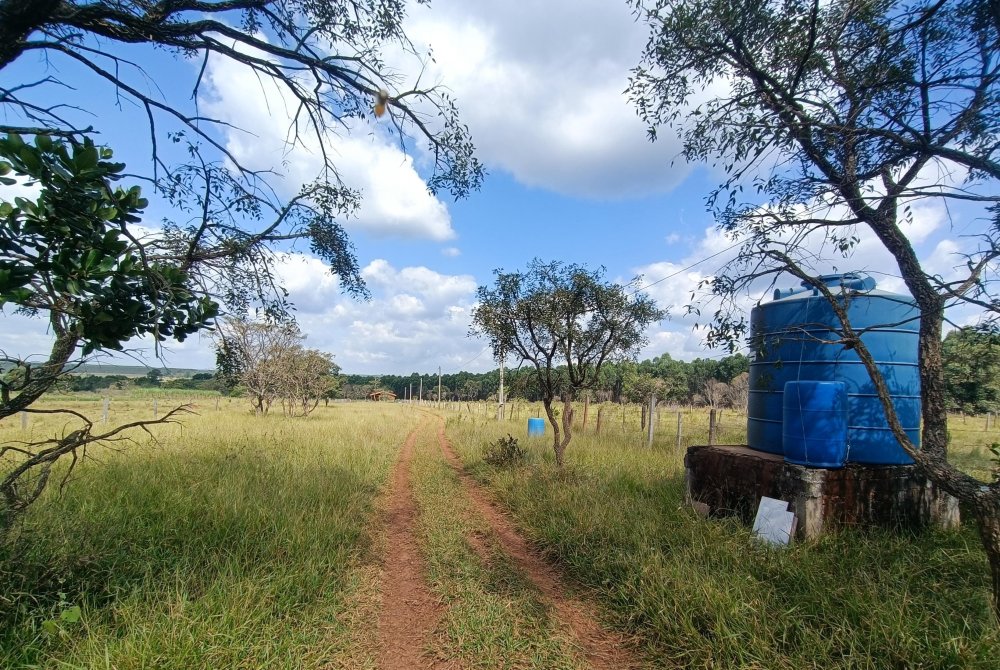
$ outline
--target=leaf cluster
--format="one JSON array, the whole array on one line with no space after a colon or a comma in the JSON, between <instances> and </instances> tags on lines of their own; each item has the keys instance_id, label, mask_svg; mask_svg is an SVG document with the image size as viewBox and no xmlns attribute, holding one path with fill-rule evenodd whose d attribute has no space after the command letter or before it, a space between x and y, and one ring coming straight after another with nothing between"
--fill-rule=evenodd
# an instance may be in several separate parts
<instances>
[{"instance_id":1,"label":"leaf cluster","mask_svg":"<svg viewBox=\"0 0 1000 670\"><path fill-rule=\"evenodd\" d=\"M209 325L219 310L216 303L198 291L190 275L176 264L147 258L133 228L147 204L138 185L126 188L116 185L124 166L111 161L111 149L96 147L90 139L71 144L39 134L31 145L15 133L0 139L0 172L8 184L15 183L13 176L38 189L36 198L18 196L0 203L0 307L10 305L25 313L43 312L58 322L58 328L80 340L84 355L99 349L121 349L125 341L136 336L151 335L158 341L183 340L190 334Z\"/></svg>"},{"instance_id":2,"label":"leaf cluster","mask_svg":"<svg viewBox=\"0 0 1000 670\"><path fill-rule=\"evenodd\" d=\"M543 397L553 398L560 393L593 386L605 362L621 360L634 356L645 341L645 328L666 316L647 295L622 285L605 282L603 269L591 270L581 265L541 261L535 258L524 272L495 271L496 280L493 286L482 286L477 289L478 304L473 314L472 333L486 337L498 359L514 354L535 368Z\"/></svg>"}]
</instances>

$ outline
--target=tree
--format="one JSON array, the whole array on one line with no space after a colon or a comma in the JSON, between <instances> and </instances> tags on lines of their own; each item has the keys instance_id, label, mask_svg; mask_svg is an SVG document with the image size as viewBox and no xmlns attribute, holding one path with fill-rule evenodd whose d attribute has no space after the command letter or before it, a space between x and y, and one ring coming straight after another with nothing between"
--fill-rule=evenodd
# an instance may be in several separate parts
<instances>
[{"instance_id":1,"label":"tree","mask_svg":"<svg viewBox=\"0 0 1000 670\"><path fill-rule=\"evenodd\" d=\"M593 387L605 362L632 357L645 341L644 334L647 326L664 318L665 313L657 308L653 300L633 288L639 279L626 286L605 283L603 269L589 270L579 265L556 262L545 263L535 258L524 272L495 271L496 279L493 287L481 286L477 289L478 304L473 313L472 333L486 337L499 361L511 353L533 366L547 417L553 429L553 447L557 464L564 465L564 454L572 436L573 400L579 390ZM562 433L553 410L553 400L562 398Z\"/></svg>"},{"instance_id":2,"label":"tree","mask_svg":"<svg viewBox=\"0 0 1000 670\"><path fill-rule=\"evenodd\" d=\"M942 353L944 364L944 373L949 409L972 414L981 414L1000 411L1000 334L969 328L963 328L948 333L943 342Z\"/></svg>"},{"instance_id":3,"label":"tree","mask_svg":"<svg viewBox=\"0 0 1000 670\"><path fill-rule=\"evenodd\" d=\"M746 318L740 299L790 274L816 288L835 312L840 328L829 335L830 345L854 350L874 383L893 435L926 476L973 511L990 565L994 606L1000 618L1000 481L982 482L947 462L947 391L942 354L942 326L947 308L962 304L982 311L985 326L996 323L1000 305L995 284L1000 235L1000 17L997 3L988 0L834 1L662 0L649 6L650 40L630 83L631 95L655 136L658 125L674 126L681 135L688 160L721 160L729 177L708 197L722 228L742 243L738 256L711 282L710 290L721 300L709 341L730 346L746 334ZM895 261L900 275L920 310L918 351L922 401L921 450L909 439L899 421L881 371L848 317L845 304L850 296L819 281L831 258L849 256L862 231L869 231ZM941 277L924 266L902 227L912 215L911 204L927 199L981 207L955 276ZM742 202L741 192L759 192L758 202Z\"/></svg>"},{"instance_id":4,"label":"tree","mask_svg":"<svg viewBox=\"0 0 1000 670\"><path fill-rule=\"evenodd\" d=\"M45 318L55 339L48 360L38 364L0 352L0 363L12 368L0 382L0 420L20 412L65 412L78 425L61 436L32 443L0 446L2 505L0 509L0 537L45 488L54 464L64 456L71 456L68 478L79 454L95 441L121 438L124 428L95 433L93 422L75 411L32 408L36 400L58 383L78 347L85 355L100 349L121 349L132 336L150 335L156 341L179 340L211 323L218 306L200 291L184 263L146 256L133 242L127 225L136 222L145 204L138 189L111 186L125 166L111 162L111 151L97 148L89 139L73 145L40 135L29 145L16 135L0 139L0 183L12 184L11 174L32 179L40 186L35 200L20 197L0 203L0 307ZM131 423L130 427L148 427L157 421ZM174 421L182 407L160 420Z\"/></svg>"},{"instance_id":5,"label":"tree","mask_svg":"<svg viewBox=\"0 0 1000 670\"><path fill-rule=\"evenodd\" d=\"M304 337L294 323L288 321L280 323L232 318L227 318L219 326L220 335L217 347L220 370L225 370L225 375L237 382L247 395L255 414L266 415L275 401L284 397L285 369Z\"/></svg>"},{"instance_id":6,"label":"tree","mask_svg":"<svg viewBox=\"0 0 1000 670\"><path fill-rule=\"evenodd\" d=\"M367 296L353 249L340 222L357 207L361 194L340 179L329 139L375 113L405 148L426 141L430 160L428 187L460 197L477 188L484 174L453 102L440 88L413 86L386 65L383 49L408 51L419 58L402 29L404 6L399 2L329 0L0 0L0 135L0 177L10 186L13 176L38 186L39 196L0 203L0 306L47 318L55 340L45 362L37 364L0 354L22 372L0 385L0 419L31 408L80 354L122 349L131 337L149 336L158 344L210 327L221 310L240 316L259 306L272 321L286 318L291 307L273 272L277 249L287 253L297 241L327 263L348 294ZM241 164L221 138L229 124L204 115L196 104L209 58L239 63L286 98L294 112L288 128L288 148L307 143L322 159L322 169L290 198L278 197L270 170L254 171ZM151 153L148 168L129 178L146 180L167 204L174 217L146 236L137 225L147 204L138 186L119 187L124 167L90 139L97 117L66 102L65 90L79 86L106 91L110 99L132 101L143 116ZM87 422L51 446L0 447L0 456L24 458L0 484L7 499L3 522L40 495L53 462L98 439ZM190 85L180 96L149 93L151 76L133 58L145 52L191 60ZM33 80L10 81L12 66L36 56L51 67ZM62 82L60 66L91 74ZM39 472L38 486L25 487L23 478ZM170 93L181 90L183 82L171 81Z\"/></svg>"},{"instance_id":7,"label":"tree","mask_svg":"<svg viewBox=\"0 0 1000 670\"><path fill-rule=\"evenodd\" d=\"M340 369L333 361L333 355L313 349L306 349L300 346L293 346L278 360L277 373L277 383L285 412L290 416L306 416L317 406L320 399L327 396L331 391L337 388L337 375Z\"/></svg>"},{"instance_id":8,"label":"tree","mask_svg":"<svg viewBox=\"0 0 1000 670\"><path fill-rule=\"evenodd\" d=\"M728 385L724 382L719 381L713 378L710 378L705 380L700 390L701 397L706 405L711 408L720 408L727 398L730 392Z\"/></svg>"},{"instance_id":9,"label":"tree","mask_svg":"<svg viewBox=\"0 0 1000 670\"><path fill-rule=\"evenodd\" d=\"M742 372L729 382L725 400L727 405L731 408L742 412L746 412L748 407L750 386L748 372Z\"/></svg>"}]
</instances>

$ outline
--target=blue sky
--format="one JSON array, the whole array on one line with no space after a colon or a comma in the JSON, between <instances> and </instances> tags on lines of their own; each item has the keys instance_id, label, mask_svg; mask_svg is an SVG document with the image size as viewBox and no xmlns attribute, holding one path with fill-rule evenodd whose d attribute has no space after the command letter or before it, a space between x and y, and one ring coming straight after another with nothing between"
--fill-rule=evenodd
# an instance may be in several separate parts
<instances>
[{"instance_id":1,"label":"blue sky","mask_svg":"<svg viewBox=\"0 0 1000 670\"><path fill-rule=\"evenodd\" d=\"M436 60L423 75L450 87L490 174L482 190L459 202L426 193L421 155L405 156L374 119L347 136L333 138L346 181L362 189L366 201L357 218L346 222L374 300L359 304L339 294L335 281L315 258L289 255L280 266L309 346L332 352L347 373L398 373L489 369L495 366L480 341L466 337L476 286L490 281L493 268L520 269L533 257L605 266L610 278L624 280L641 273L649 285L731 245L714 228L703 199L720 176L707 166L688 165L678 158L678 142L666 132L652 145L624 94L629 69L637 64L647 34L624 3L601 0L552 0L546 3L434 0L430 9L413 6L406 28L416 44L432 46ZM300 150L289 152L282 142L288 124L279 96L237 66L218 61L210 63L200 108L243 129L221 136L231 151L252 166L283 171L277 188L290 193L315 173L316 156ZM649 289L673 316L650 330L644 358L666 353L682 359L723 354L705 349L692 319L681 314L693 288L728 260L724 253ZM128 104L115 108L112 93L86 76L77 91L49 91L97 112L92 121L120 159L145 170L149 151L144 115ZM946 271L970 221L959 211L920 205L909 235L930 266ZM145 66L166 100L186 102L198 65L131 48L129 55ZM45 353L45 323L3 314L0 349L23 356ZM215 367L210 333L170 347L162 364L179 367ZM898 291L902 287L884 253L865 238L854 260L839 269L879 270L880 287ZM43 63L27 60L1 73L8 82L43 72ZM391 52L388 59L404 73L417 65ZM52 61L64 80L77 81L75 68ZM157 366L146 342L134 342L136 354ZM163 209L153 205L147 223L153 228Z\"/></svg>"}]
</instances>

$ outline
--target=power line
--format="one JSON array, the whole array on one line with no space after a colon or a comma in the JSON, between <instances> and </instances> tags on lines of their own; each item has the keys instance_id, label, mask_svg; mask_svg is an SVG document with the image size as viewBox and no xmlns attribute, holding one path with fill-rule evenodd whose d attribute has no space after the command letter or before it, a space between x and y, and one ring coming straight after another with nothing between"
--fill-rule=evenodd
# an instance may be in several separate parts
<instances>
[{"instance_id":1,"label":"power line","mask_svg":"<svg viewBox=\"0 0 1000 670\"><path fill-rule=\"evenodd\" d=\"M458 367L460 372L466 366L475 361L481 356L489 349L490 349L490 345L486 345L477 355L456 367Z\"/></svg>"},{"instance_id":2,"label":"power line","mask_svg":"<svg viewBox=\"0 0 1000 670\"><path fill-rule=\"evenodd\" d=\"M629 295L634 295L639 292L647 289L650 287L663 282L691 269L709 260L738 247L744 244L743 242L738 242L713 254L699 260L664 277L635 290Z\"/></svg>"}]
</instances>

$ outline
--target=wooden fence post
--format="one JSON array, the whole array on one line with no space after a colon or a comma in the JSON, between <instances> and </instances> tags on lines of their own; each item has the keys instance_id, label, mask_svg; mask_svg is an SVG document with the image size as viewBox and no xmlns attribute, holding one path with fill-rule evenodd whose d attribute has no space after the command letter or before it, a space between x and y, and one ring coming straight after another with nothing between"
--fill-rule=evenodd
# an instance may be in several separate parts
<instances>
[{"instance_id":1,"label":"wooden fence post","mask_svg":"<svg viewBox=\"0 0 1000 670\"><path fill-rule=\"evenodd\" d=\"M710 409L709 422L709 434L708 441L709 445L713 445L716 443L717 415L716 409Z\"/></svg>"},{"instance_id":2,"label":"wooden fence post","mask_svg":"<svg viewBox=\"0 0 1000 670\"><path fill-rule=\"evenodd\" d=\"M682 436L682 413L680 409L678 409L677 414L676 446L677 452L680 452L681 448Z\"/></svg>"},{"instance_id":3,"label":"wooden fence post","mask_svg":"<svg viewBox=\"0 0 1000 670\"><path fill-rule=\"evenodd\" d=\"M656 403L656 397L654 393L651 397L648 415L648 429L647 446L651 448L653 444L654 434L655 411Z\"/></svg>"},{"instance_id":4,"label":"wooden fence post","mask_svg":"<svg viewBox=\"0 0 1000 670\"><path fill-rule=\"evenodd\" d=\"M602 427L603 419L604 406L602 404L598 409L596 424L595 434L599 435Z\"/></svg>"}]
</instances>

